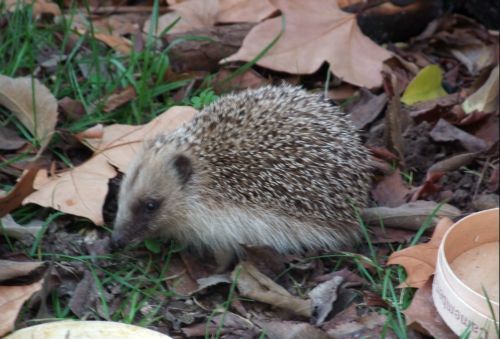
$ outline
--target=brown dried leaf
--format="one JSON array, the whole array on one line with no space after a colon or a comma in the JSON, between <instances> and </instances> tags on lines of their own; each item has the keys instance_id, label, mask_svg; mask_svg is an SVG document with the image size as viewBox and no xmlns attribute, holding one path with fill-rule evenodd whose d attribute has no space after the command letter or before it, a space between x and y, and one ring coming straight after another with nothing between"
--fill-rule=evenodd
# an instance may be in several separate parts
<instances>
[{"instance_id":1,"label":"brown dried leaf","mask_svg":"<svg viewBox=\"0 0 500 339\"><path fill-rule=\"evenodd\" d=\"M305 338L326 339L331 338L322 330L310 324L304 322L292 321L259 321L258 324L263 328L267 338L272 339L292 339Z\"/></svg>"},{"instance_id":2,"label":"brown dried leaf","mask_svg":"<svg viewBox=\"0 0 500 339\"><path fill-rule=\"evenodd\" d=\"M36 181L34 187L36 191L32 193L23 200L23 204L33 203L46 207L50 207L63 212L88 218L98 225L104 224L102 213L102 206L108 190L108 180L116 175L116 171L106 160L101 154L93 157L81 165L75 167L70 170L49 177L46 170L42 170L38 173Z\"/></svg>"},{"instance_id":3,"label":"brown dried leaf","mask_svg":"<svg viewBox=\"0 0 500 339\"><path fill-rule=\"evenodd\" d=\"M364 221L371 225L378 225L382 222L385 227L389 227L417 231L425 221L437 208L440 205L436 203L437 202L420 200L418 201L408 203L395 208L385 207L365 208L362 212L362 216ZM433 221L434 224L437 223L437 218L444 217L454 218L461 214L460 210L451 205L443 204L437 212L436 217Z\"/></svg>"},{"instance_id":4,"label":"brown dried leaf","mask_svg":"<svg viewBox=\"0 0 500 339\"><path fill-rule=\"evenodd\" d=\"M471 95L463 102L462 107L465 113L472 113L473 111L492 112L498 111L499 105L498 103L499 99L499 66L497 65L491 72L489 77L487 81L476 92Z\"/></svg>"},{"instance_id":5,"label":"brown dried leaf","mask_svg":"<svg viewBox=\"0 0 500 339\"><path fill-rule=\"evenodd\" d=\"M318 285L309 292L308 294L311 299L312 305L312 319L314 324L317 325L322 324L326 318L333 308L333 304L337 299L338 292L341 286L344 282L344 278L341 276L335 276L330 279Z\"/></svg>"},{"instance_id":6,"label":"brown dried leaf","mask_svg":"<svg viewBox=\"0 0 500 339\"><path fill-rule=\"evenodd\" d=\"M433 277L430 277L424 285L420 288L416 292L409 307L403 312L406 317L407 324L411 327L418 331L424 332L425 335L429 335L436 338L452 339L457 337L444 322L434 306L432 295L432 287ZM425 329L425 332L420 330Z\"/></svg>"},{"instance_id":7,"label":"brown dried leaf","mask_svg":"<svg viewBox=\"0 0 500 339\"><path fill-rule=\"evenodd\" d=\"M404 266L407 273L407 279L400 285L407 287L414 287L419 288L425 285L429 278L434 272L437 259L437 254L440 243L446 232L453 224L452 220L448 218L444 218L439 221L436 227L431 239L428 243L412 246L396 252L393 252L388 259L387 264L390 265L398 264Z\"/></svg>"},{"instance_id":8,"label":"brown dried leaf","mask_svg":"<svg viewBox=\"0 0 500 339\"><path fill-rule=\"evenodd\" d=\"M163 32L166 28L170 26L179 18L181 19L167 32L170 34L183 33L195 30L203 30L208 31L212 29L216 21L217 14L219 10L219 5L218 0L187 0L169 7L174 11L164 14L158 18L157 27L154 31L157 35ZM151 19L149 19L144 25L144 32L150 31Z\"/></svg>"},{"instance_id":9,"label":"brown dried leaf","mask_svg":"<svg viewBox=\"0 0 500 339\"><path fill-rule=\"evenodd\" d=\"M407 202L407 199L410 193L410 189L406 183L405 184L403 180L399 169L397 169L390 174L386 176L380 181L377 183L372 191L372 196L379 206L397 207Z\"/></svg>"},{"instance_id":10,"label":"brown dried leaf","mask_svg":"<svg viewBox=\"0 0 500 339\"><path fill-rule=\"evenodd\" d=\"M113 125L105 127L102 139L86 139L87 143L95 150L94 156L86 162L65 172L49 177L46 171L41 171L36 180L35 187L36 191L24 199L23 204L30 203L35 203L42 206L49 207L68 213L88 218L98 225L104 224L102 208L108 189L108 180L117 174L113 166L124 172L145 138L150 138L161 132L168 133L193 117L195 110L190 107L174 107L147 124L139 126L119 125Z\"/></svg>"},{"instance_id":11,"label":"brown dried leaf","mask_svg":"<svg viewBox=\"0 0 500 339\"><path fill-rule=\"evenodd\" d=\"M33 239L42 228L43 222L42 220L38 220L36 219L31 221L27 224L23 225L18 224L13 218L10 214L8 214L0 219L2 233L10 237L15 239L19 239L23 238L27 234L32 235Z\"/></svg>"},{"instance_id":12,"label":"brown dried leaf","mask_svg":"<svg viewBox=\"0 0 500 339\"><path fill-rule=\"evenodd\" d=\"M64 97L58 101L59 109L65 118L70 121L77 121L85 116L85 108L81 102L68 97Z\"/></svg>"},{"instance_id":13,"label":"brown dried leaf","mask_svg":"<svg viewBox=\"0 0 500 339\"><path fill-rule=\"evenodd\" d=\"M12 130L2 126L0 126L0 150L4 150L13 151L18 149L25 145L27 142L26 140L18 136L17 133Z\"/></svg>"},{"instance_id":14,"label":"brown dried leaf","mask_svg":"<svg viewBox=\"0 0 500 339\"><path fill-rule=\"evenodd\" d=\"M401 103L399 93L398 82L396 76L393 74L384 73L384 85L388 98L388 104L385 113L385 124L384 137L387 148L398 155L399 159L404 160L404 144L403 133L404 129L403 125L403 116L401 108Z\"/></svg>"},{"instance_id":15,"label":"brown dried leaf","mask_svg":"<svg viewBox=\"0 0 500 339\"><path fill-rule=\"evenodd\" d=\"M441 118L434 127L429 134L434 141L441 142L447 142L458 141L467 151L472 152L478 152L485 151L488 147L487 143L483 140L460 129L454 126L445 120Z\"/></svg>"},{"instance_id":16,"label":"brown dried leaf","mask_svg":"<svg viewBox=\"0 0 500 339\"><path fill-rule=\"evenodd\" d=\"M57 101L46 86L37 80L29 77L17 78L11 78L0 74L0 105L4 106L15 114L16 116L40 143L40 149L39 153L46 147L49 142L56 125L58 112L57 109Z\"/></svg>"},{"instance_id":17,"label":"brown dried leaf","mask_svg":"<svg viewBox=\"0 0 500 339\"><path fill-rule=\"evenodd\" d=\"M39 169L38 167L33 167L23 174L14 187L8 194L4 196L0 196L0 217L4 216L13 210L20 206L24 198L34 191L32 186L36 176Z\"/></svg>"},{"instance_id":18,"label":"brown dried leaf","mask_svg":"<svg viewBox=\"0 0 500 339\"><path fill-rule=\"evenodd\" d=\"M16 7L20 5L25 6L33 4L32 13L33 17L37 18L44 14L50 14L54 16L61 16L61 11L59 7L56 3L49 2L44 0L26 1L25 0L21 1L17 0L5 0L5 7L11 12L15 11Z\"/></svg>"},{"instance_id":19,"label":"brown dried leaf","mask_svg":"<svg viewBox=\"0 0 500 339\"><path fill-rule=\"evenodd\" d=\"M244 72L244 73L233 78L231 78L233 72L223 69L216 74L213 85L214 89L216 93L220 94L231 91L242 89L253 88L257 88L269 84L270 82L268 79L264 78L253 69Z\"/></svg>"},{"instance_id":20,"label":"brown dried leaf","mask_svg":"<svg viewBox=\"0 0 500 339\"><path fill-rule=\"evenodd\" d=\"M453 47L450 51L452 55L465 65L470 74L476 74L485 68L493 64L496 60L495 50L499 46L491 45L486 45L478 40L476 44L472 44Z\"/></svg>"},{"instance_id":21,"label":"brown dried leaf","mask_svg":"<svg viewBox=\"0 0 500 339\"><path fill-rule=\"evenodd\" d=\"M101 155L107 159L107 161L117 167L120 171L124 173L129 163L142 144L143 140L151 138L160 133L168 133L173 131L193 118L196 112L194 108L186 106L174 106L145 125L136 126L116 124L104 127L104 130L102 139L85 139L89 146L95 151L97 155Z\"/></svg>"},{"instance_id":22,"label":"brown dried leaf","mask_svg":"<svg viewBox=\"0 0 500 339\"><path fill-rule=\"evenodd\" d=\"M14 328L14 324L18 314L24 302L30 298L31 296L42 288L42 282L41 280L29 285L11 286L0 286L0 336L2 336L9 332Z\"/></svg>"},{"instance_id":23,"label":"brown dried leaf","mask_svg":"<svg viewBox=\"0 0 500 339\"><path fill-rule=\"evenodd\" d=\"M129 54L132 50L132 42L124 37L102 33L94 33L94 37L98 40L104 43L116 51L125 54ZM79 31L80 34L85 34L85 31Z\"/></svg>"},{"instance_id":24,"label":"brown dried leaf","mask_svg":"<svg viewBox=\"0 0 500 339\"><path fill-rule=\"evenodd\" d=\"M362 315L358 315L355 303L323 325L322 328L328 333L330 338L381 338L383 331L387 331L383 337L390 339L397 338L392 331L388 331L385 327L387 319L385 316L372 311Z\"/></svg>"},{"instance_id":25,"label":"brown dried leaf","mask_svg":"<svg viewBox=\"0 0 500 339\"><path fill-rule=\"evenodd\" d=\"M178 257L176 256L171 259L168 266L168 270L166 273L164 278L169 289L179 295L188 296L194 293L200 289L198 284L189 273L186 264Z\"/></svg>"},{"instance_id":26,"label":"brown dried leaf","mask_svg":"<svg viewBox=\"0 0 500 339\"><path fill-rule=\"evenodd\" d=\"M25 301L42 288L43 281L40 278L42 272L38 272L34 277L33 273L43 269L44 262L17 262L6 260L0 260L0 337L13 329L15 321L20 310ZM35 277L35 281L29 284L25 282L21 285L14 285L12 281L16 278L21 279L26 276L31 282ZM8 286L1 286L3 281L9 281ZM32 279L28 278L32 275Z\"/></svg>"},{"instance_id":27,"label":"brown dried leaf","mask_svg":"<svg viewBox=\"0 0 500 339\"><path fill-rule=\"evenodd\" d=\"M220 23L252 22L259 22L267 18L272 14L277 11L277 8L272 5L269 0L261 0L257 1L253 0L219 0L219 10L217 14L216 21Z\"/></svg>"},{"instance_id":28,"label":"brown dried leaf","mask_svg":"<svg viewBox=\"0 0 500 339\"><path fill-rule=\"evenodd\" d=\"M222 315L218 315L214 317L210 317L208 321L206 322L187 327L182 328L182 332L188 337L205 337L208 335L211 337L215 337L219 335L223 338L255 338L259 336L259 331L253 323L247 319L238 315L228 311Z\"/></svg>"},{"instance_id":29,"label":"brown dried leaf","mask_svg":"<svg viewBox=\"0 0 500 339\"><path fill-rule=\"evenodd\" d=\"M38 261L18 261L4 260L0 260L0 286L6 281L10 281L15 278L26 276L28 276L34 272L42 268L45 263Z\"/></svg>"},{"instance_id":30,"label":"brown dried leaf","mask_svg":"<svg viewBox=\"0 0 500 339\"><path fill-rule=\"evenodd\" d=\"M121 106L135 99L137 95L135 90L133 86L129 86L124 89L119 90L114 93L108 97L104 105L103 111L108 113Z\"/></svg>"},{"instance_id":31,"label":"brown dried leaf","mask_svg":"<svg viewBox=\"0 0 500 339\"><path fill-rule=\"evenodd\" d=\"M436 163L429 168L427 172L427 178L432 174L437 173L445 173L457 170L463 166L467 165L475 159L479 155L476 153L461 153L463 154L458 154L448 158L442 160Z\"/></svg>"},{"instance_id":32,"label":"brown dried leaf","mask_svg":"<svg viewBox=\"0 0 500 339\"><path fill-rule=\"evenodd\" d=\"M250 263L246 262L242 262L232 272L231 277L236 284L241 295L246 296L255 300L285 309L296 314L307 317L311 317L311 301L292 296L288 291L260 272Z\"/></svg>"},{"instance_id":33,"label":"brown dried leaf","mask_svg":"<svg viewBox=\"0 0 500 339\"><path fill-rule=\"evenodd\" d=\"M372 94L371 92L367 90L362 88L359 98L354 103L346 108L346 112L350 114L352 120L355 127L359 129L363 128L368 124L375 120L382 111L386 105L388 100L387 95L384 93L377 95Z\"/></svg>"},{"instance_id":34,"label":"brown dried leaf","mask_svg":"<svg viewBox=\"0 0 500 339\"><path fill-rule=\"evenodd\" d=\"M286 20L285 30L280 38L267 54L257 61L258 65L275 70L296 74L312 74L325 62L329 62L332 73L345 81L353 84L370 88L380 86L382 82L382 62L391 56L390 52L382 48L362 34L357 24L355 15L344 12L339 9L335 1L314 0L310 1L290 0L271 0L272 4L281 10ZM265 49L278 35L282 28L282 17L267 20L254 27L245 38L242 46L238 52L223 61L251 61Z\"/></svg>"}]
</instances>

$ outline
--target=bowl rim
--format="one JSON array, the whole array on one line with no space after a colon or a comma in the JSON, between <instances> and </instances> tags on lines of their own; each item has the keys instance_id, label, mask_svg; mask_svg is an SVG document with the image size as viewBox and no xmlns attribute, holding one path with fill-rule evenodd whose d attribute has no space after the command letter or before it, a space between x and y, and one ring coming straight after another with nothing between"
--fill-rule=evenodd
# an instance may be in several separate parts
<instances>
[{"instance_id":1,"label":"bowl rim","mask_svg":"<svg viewBox=\"0 0 500 339\"><path fill-rule=\"evenodd\" d=\"M486 213L492 213L496 211L497 215L499 213L500 209L499 207L491 209L484 210L473 213L461 219L456 222L448 229L443 238L439 247L438 252L438 264L441 258L443 260L441 261L447 265L442 265L441 269L445 274L444 270L447 268L448 271L451 272L452 278L457 281L464 288L475 296L480 298L487 303L488 300L484 295L477 292L470 287L466 284L456 275L446 257L444 247L448 238L449 234L459 227L462 221L477 217L478 215ZM499 302L494 300L493 301L490 297L489 301L493 307L499 308Z\"/></svg>"}]
</instances>

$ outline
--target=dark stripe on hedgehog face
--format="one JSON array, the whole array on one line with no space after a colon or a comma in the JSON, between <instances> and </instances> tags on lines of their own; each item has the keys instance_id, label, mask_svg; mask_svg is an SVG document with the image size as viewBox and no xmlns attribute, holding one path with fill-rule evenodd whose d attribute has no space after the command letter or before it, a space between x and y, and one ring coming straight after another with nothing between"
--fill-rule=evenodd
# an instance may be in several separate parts
<instances>
[{"instance_id":1,"label":"dark stripe on hedgehog face","mask_svg":"<svg viewBox=\"0 0 500 339\"><path fill-rule=\"evenodd\" d=\"M191 177L193 173L193 169L191 159L186 156L182 154L179 154L174 157L173 161L173 165L180 181L183 185L187 183Z\"/></svg>"}]
</instances>

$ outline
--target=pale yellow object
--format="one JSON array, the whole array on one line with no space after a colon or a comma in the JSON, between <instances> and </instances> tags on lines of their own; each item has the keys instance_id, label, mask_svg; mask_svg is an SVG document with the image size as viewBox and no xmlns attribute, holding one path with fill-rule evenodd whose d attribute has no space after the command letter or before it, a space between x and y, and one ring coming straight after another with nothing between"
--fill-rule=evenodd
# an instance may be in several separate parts
<instances>
[{"instance_id":1,"label":"pale yellow object","mask_svg":"<svg viewBox=\"0 0 500 339\"><path fill-rule=\"evenodd\" d=\"M58 321L29 327L19 330L4 338L5 339L23 339L27 338L48 339L64 339L68 338L89 339L108 339L112 338L129 339L141 338L142 339L172 339L169 336L152 330L136 326L116 322L98 321Z\"/></svg>"},{"instance_id":2,"label":"pale yellow object","mask_svg":"<svg viewBox=\"0 0 500 339\"><path fill-rule=\"evenodd\" d=\"M463 253L453 260L450 266L460 280L479 294L483 294L482 286L486 291L490 299L498 303L499 301L499 278L500 274L499 259L499 242L490 242L471 249Z\"/></svg>"}]
</instances>

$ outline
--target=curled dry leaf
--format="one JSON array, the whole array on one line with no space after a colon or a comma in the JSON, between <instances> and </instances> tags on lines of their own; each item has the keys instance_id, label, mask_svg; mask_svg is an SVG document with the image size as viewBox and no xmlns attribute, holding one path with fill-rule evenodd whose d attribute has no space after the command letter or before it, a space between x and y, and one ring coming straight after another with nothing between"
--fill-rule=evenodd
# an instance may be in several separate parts
<instances>
[{"instance_id":1,"label":"curled dry leaf","mask_svg":"<svg viewBox=\"0 0 500 339\"><path fill-rule=\"evenodd\" d=\"M0 286L0 336L4 335L13 329L15 321L20 310L25 301L29 299L36 292L41 290L42 286L42 281L38 281L30 285L10 286Z\"/></svg>"},{"instance_id":2,"label":"curled dry leaf","mask_svg":"<svg viewBox=\"0 0 500 339\"><path fill-rule=\"evenodd\" d=\"M414 287L419 288L425 285L431 275L434 273L437 259L437 254L439 246L447 230L453 225L453 221L448 218L444 218L439 221L436 227L431 239L428 243L412 246L396 252L393 252L388 259L387 265L391 265L398 264L404 266L407 273L407 279L401 285L404 287Z\"/></svg>"},{"instance_id":3,"label":"curled dry leaf","mask_svg":"<svg viewBox=\"0 0 500 339\"><path fill-rule=\"evenodd\" d=\"M448 339L456 338L456 336L444 322L434 306L432 295L432 287L433 277L430 277L426 283L420 288L416 292L409 307L403 312L405 314L407 323L410 327L414 327L417 331L423 329L427 332L423 334L438 338ZM420 326L415 326L417 324Z\"/></svg>"},{"instance_id":4,"label":"curled dry leaf","mask_svg":"<svg viewBox=\"0 0 500 339\"><path fill-rule=\"evenodd\" d=\"M117 174L113 166L124 172L140 146L144 139L152 137L161 132L168 133L193 117L195 110L190 107L174 107L147 124L139 126L119 125L105 126L102 139L86 139L87 144L95 150L94 156L86 162L69 170L50 177L43 171L37 176L34 189L38 190L24 199L23 204L33 203L90 219L97 225L102 225L104 221L102 213L102 207L108 191L108 180Z\"/></svg>"},{"instance_id":5,"label":"curled dry leaf","mask_svg":"<svg viewBox=\"0 0 500 339\"><path fill-rule=\"evenodd\" d=\"M11 151L16 150L24 146L27 142L26 140L18 136L16 132L5 127L1 126L0 127L0 150L4 150Z\"/></svg>"},{"instance_id":6,"label":"curled dry leaf","mask_svg":"<svg viewBox=\"0 0 500 339\"><path fill-rule=\"evenodd\" d=\"M25 301L29 299L33 294L42 288L43 279L40 279L41 274L32 275L35 272L44 268L44 262L17 262L6 260L0 260L0 336L4 335L13 329L15 321L20 310ZM23 282L23 285L14 285L13 279L25 277L31 275L35 279L30 279L30 283ZM8 287L1 284L5 281L9 281Z\"/></svg>"},{"instance_id":7,"label":"curled dry leaf","mask_svg":"<svg viewBox=\"0 0 500 339\"><path fill-rule=\"evenodd\" d=\"M376 119L386 105L388 100L387 95L384 93L377 95L372 94L371 92L367 90L362 88L360 91L360 95L358 99L351 105L346 108L346 112L350 114L353 123L356 128L361 129Z\"/></svg>"},{"instance_id":8,"label":"curled dry leaf","mask_svg":"<svg viewBox=\"0 0 500 339\"><path fill-rule=\"evenodd\" d=\"M157 27L153 32L158 35L164 31L164 30L169 27L168 34L183 33L195 30L204 30L208 31L212 29L216 21L216 17L219 9L219 4L218 0L188 0L168 7L174 11L162 15L158 18ZM144 25L144 32L149 32L151 23L151 17ZM170 27L179 18L181 19L172 27Z\"/></svg>"},{"instance_id":9,"label":"curled dry leaf","mask_svg":"<svg viewBox=\"0 0 500 339\"><path fill-rule=\"evenodd\" d=\"M315 325L322 324L326 318L333 308L333 304L337 299L338 291L341 285L344 281L344 278L341 276L334 276L333 278L320 284L313 289L309 293L309 297L311 298L312 306L312 317Z\"/></svg>"},{"instance_id":10,"label":"curled dry leaf","mask_svg":"<svg viewBox=\"0 0 500 339\"><path fill-rule=\"evenodd\" d=\"M261 0L257 1L253 0L219 0L219 10L217 14L216 21L220 23L254 22L259 22L267 18L272 14L277 11L277 8L272 5L269 0Z\"/></svg>"},{"instance_id":11,"label":"curled dry leaf","mask_svg":"<svg viewBox=\"0 0 500 339\"><path fill-rule=\"evenodd\" d=\"M151 138L160 133L168 133L173 131L193 118L196 112L194 108L186 106L174 106L145 125L136 126L116 124L104 127L103 135L101 139L86 139L87 144L96 152L96 155L102 155L112 164L118 168L121 172L125 173L127 166L145 139Z\"/></svg>"},{"instance_id":12,"label":"curled dry leaf","mask_svg":"<svg viewBox=\"0 0 500 339\"><path fill-rule=\"evenodd\" d=\"M42 228L43 220L31 220L28 224L24 225L19 225L13 218L10 214L8 214L1 218L0 221L2 228L3 234L7 235L7 236L15 239L19 239L23 238L26 234L30 234L31 236L35 237Z\"/></svg>"},{"instance_id":13,"label":"curled dry leaf","mask_svg":"<svg viewBox=\"0 0 500 339\"><path fill-rule=\"evenodd\" d=\"M36 181L42 184L35 183L34 187L36 191L32 193L23 200L23 204L32 203L37 204L41 206L53 208L63 212L88 218L98 225L103 225L102 207L108 190L108 180L116 175L116 171L106 160L99 156L95 156L83 164L65 172L49 177L46 170L41 170L37 176Z\"/></svg>"},{"instance_id":14,"label":"curled dry leaf","mask_svg":"<svg viewBox=\"0 0 500 339\"><path fill-rule=\"evenodd\" d=\"M472 152L479 152L484 151L488 148L488 144L483 140L456 127L448 122L444 119L440 119L434 127L429 134L434 141L441 142L449 142L458 141L467 151Z\"/></svg>"},{"instance_id":15,"label":"curled dry leaf","mask_svg":"<svg viewBox=\"0 0 500 339\"><path fill-rule=\"evenodd\" d=\"M136 98L137 94L133 86L129 86L125 88L117 91L109 96L106 101L103 110L105 112L110 112L119 107L131 101Z\"/></svg>"},{"instance_id":16,"label":"curled dry leaf","mask_svg":"<svg viewBox=\"0 0 500 339\"><path fill-rule=\"evenodd\" d=\"M121 53L124 54L129 54L132 50L132 42L124 37L112 35L104 33L95 33L94 36L96 39L104 43L116 51Z\"/></svg>"},{"instance_id":17,"label":"curled dry leaf","mask_svg":"<svg viewBox=\"0 0 500 339\"><path fill-rule=\"evenodd\" d=\"M186 337L215 337L219 336L223 338L256 338L261 334L257 327L249 320L234 313L228 311L223 314L208 318L210 319L207 322L196 324L192 326L182 328L182 331Z\"/></svg>"},{"instance_id":18,"label":"curled dry leaf","mask_svg":"<svg viewBox=\"0 0 500 339\"><path fill-rule=\"evenodd\" d=\"M57 101L46 86L37 80L29 77L17 78L11 78L6 76L0 75L0 105L4 106L15 114L16 116L40 143L40 154L47 145L55 128L57 120Z\"/></svg>"},{"instance_id":19,"label":"curled dry leaf","mask_svg":"<svg viewBox=\"0 0 500 339\"><path fill-rule=\"evenodd\" d=\"M36 261L18 261L4 260L0 260L0 286L6 281L10 281L15 278L28 276L33 274L36 270L42 269L45 264L44 262ZM40 276L39 274L35 276Z\"/></svg>"},{"instance_id":20,"label":"curled dry leaf","mask_svg":"<svg viewBox=\"0 0 500 339\"><path fill-rule=\"evenodd\" d=\"M465 100L462 105L463 110L467 113L471 113L475 111L488 112L493 112L498 111L499 91L499 66L497 65L491 72L489 77L485 83L474 93Z\"/></svg>"},{"instance_id":21,"label":"curled dry leaf","mask_svg":"<svg viewBox=\"0 0 500 339\"><path fill-rule=\"evenodd\" d=\"M310 324L304 322L292 321L258 321L258 324L263 328L267 338L272 339L292 339L305 338L326 339L331 338L327 333L320 329Z\"/></svg>"},{"instance_id":22,"label":"curled dry leaf","mask_svg":"<svg viewBox=\"0 0 500 339\"><path fill-rule=\"evenodd\" d=\"M4 216L21 205L23 199L34 191L33 184L39 169L38 167L33 167L23 174L14 187L8 194L4 196L0 196L0 217Z\"/></svg>"},{"instance_id":23,"label":"curled dry leaf","mask_svg":"<svg viewBox=\"0 0 500 339\"><path fill-rule=\"evenodd\" d=\"M355 15L346 13L339 9L335 0L313 0L309 1L293 0L271 0L272 4L282 11L286 23L284 32L276 43L262 58L257 61L258 65L275 70L296 74L311 74L318 70L324 62L328 62L333 74L349 83L370 88L380 86L382 82L382 62L390 57L391 53L376 44L363 34L357 24ZM245 38L242 46L238 52L222 61L250 61L257 57L280 33L282 29L282 17L268 19L254 27Z\"/></svg>"},{"instance_id":24,"label":"curled dry leaf","mask_svg":"<svg viewBox=\"0 0 500 339\"><path fill-rule=\"evenodd\" d=\"M33 17L37 18L44 14L50 14L54 16L61 16L61 11L59 7L56 3L49 2L44 0L27 1L11 0L5 0L4 4L7 9L12 12L16 10L17 6L22 6L33 5L32 12Z\"/></svg>"},{"instance_id":25,"label":"curled dry leaf","mask_svg":"<svg viewBox=\"0 0 500 339\"><path fill-rule=\"evenodd\" d=\"M420 201L411 202L394 208L386 207L365 208L362 212L363 220L369 224L376 226L382 224L387 227L417 231L429 216L435 212L439 205L437 202L429 201L418 200ZM453 206L448 204L443 204L436 213L436 217L433 223L437 223L437 217L443 217L453 218L460 215L461 211Z\"/></svg>"},{"instance_id":26,"label":"curled dry leaf","mask_svg":"<svg viewBox=\"0 0 500 339\"><path fill-rule=\"evenodd\" d=\"M328 333L329 338L378 338L382 337L388 339L398 338L392 331L386 328L387 317L376 312L372 311L359 316L354 303L321 327Z\"/></svg>"},{"instance_id":27,"label":"curled dry leaf","mask_svg":"<svg viewBox=\"0 0 500 339\"><path fill-rule=\"evenodd\" d=\"M232 280L235 281L241 295L246 296L258 301L282 308L299 315L307 317L311 317L311 301L292 296L288 291L260 272L251 264L247 262L242 262L234 269L231 275Z\"/></svg>"},{"instance_id":28,"label":"curled dry leaf","mask_svg":"<svg viewBox=\"0 0 500 339\"><path fill-rule=\"evenodd\" d=\"M372 196L379 206L396 207L406 203L410 193L410 189L407 184L403 181L400 170L398 168L390 174L386 176L380 181L377 183L372 191Z\"/></svg>"}]
</instances>

